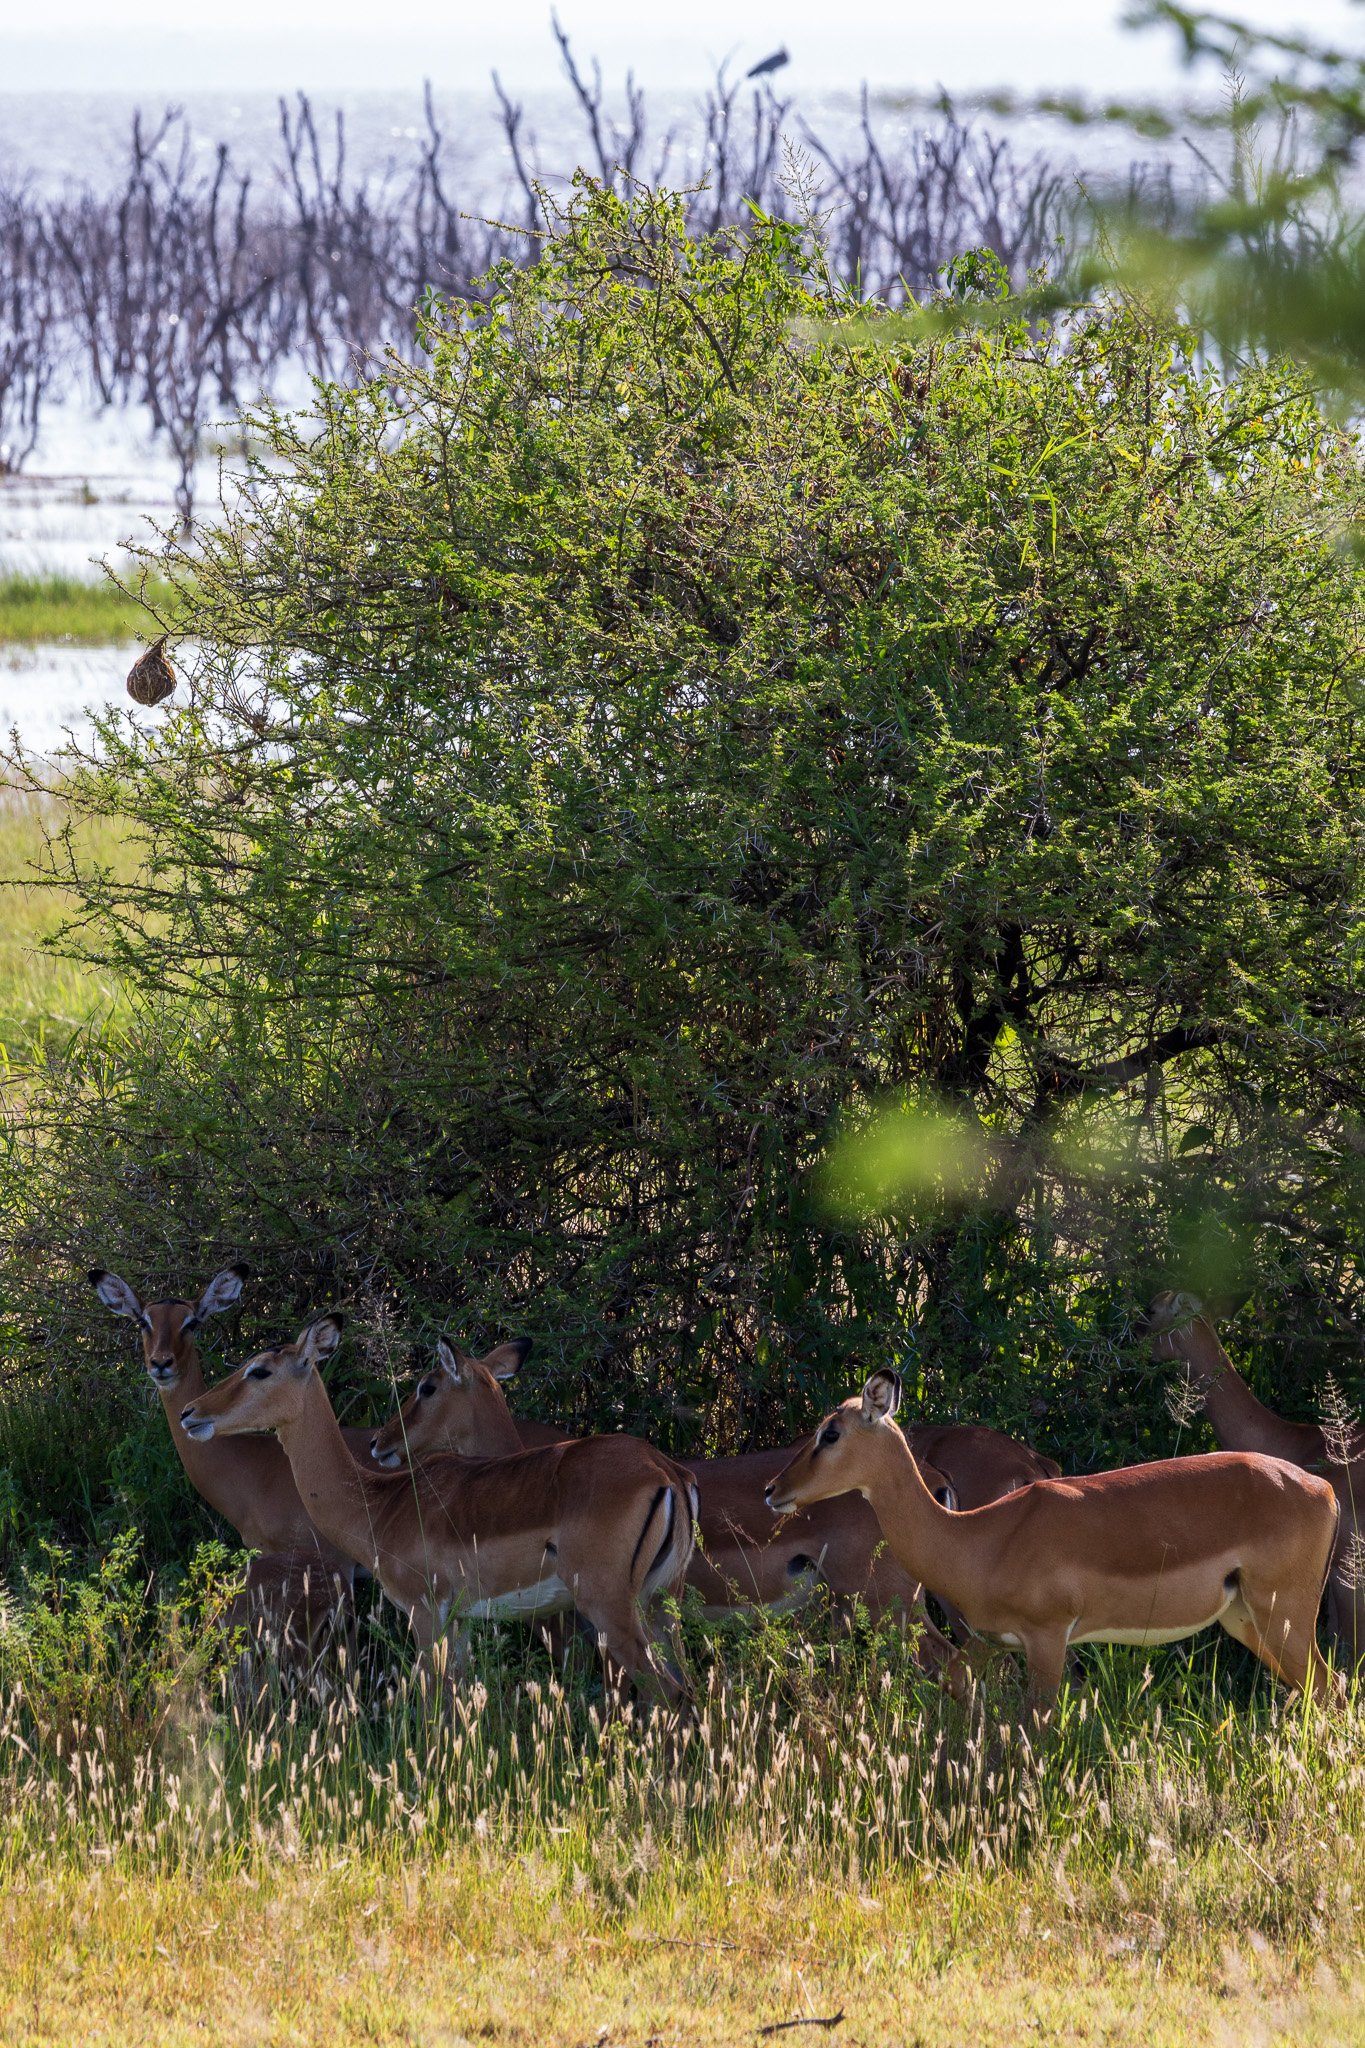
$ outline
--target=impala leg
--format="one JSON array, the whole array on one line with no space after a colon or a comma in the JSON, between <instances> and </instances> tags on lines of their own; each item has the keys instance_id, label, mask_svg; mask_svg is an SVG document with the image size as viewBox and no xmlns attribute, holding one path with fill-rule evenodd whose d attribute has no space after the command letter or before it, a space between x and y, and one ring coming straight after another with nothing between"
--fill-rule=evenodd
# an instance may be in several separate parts
<instances>
[{"instance_id":1,"label":"impala leg","mask_svg":"<svg viewBox=\"0 0 1365 2048\"><path fill-rule=\"evenodd\" d=\"M1365 1662L1365 1588L1352 1584L1344 1574L1334 1571L1327 1588L1327 1618L1328 1632L1338 1656L1340 1667L1345 1671L1355 1671Z\"/></svg>"},{"instance_id":2,"label":"impala leg","mask_svg":"<svg viewBox=\"0 0 1365 2048\"><path fill-rule=\"evenodd\" d=\"M578 1609L596 1635L609 1689L624 1701L632 1679L642 1692L678 1707L685 1699L687 1690L680 1672L661 1655L651 1641L633 1601L622 1601L616 1589L585 1584L581 1576L575 1593Z\"/></svg>"},{"instance_id":3,"label":"impala leg","mask_svg":"<svg viewBox=\"0 0 1365 2048\"><path fill-rule=\"evenodd\" d=\"M916 1630L911 1651L916 1665L925 1676L940 1681L959 1703L968 1698L972 1689L972 1674L964 1656L937 1628L921 1598L916 1601L913 1611L902 1614L902 1627L913 1625Z\"/></svg>"},{"instance_id":4,"label":"impala leg","mask_svg":"<svg viewBox=\"0 0 1365 2048\"><path fill-rule=\"evenodd\" d=\"M1037 1726L1044 1727L1048 1721L1065 1673L1068 1653L1068 1632L1064 1629L1035 1630L1024 1636L1022 1645L1027 1664L1026 1700L1030 1717Z\"/></svg>"},{"instance_id":5,"label":"impala leg","mask_svg":"<svg viewBox=\"0 0 1365 2048\"><path fill-rule=\"evenodd\" d=\"M1278 1589L1263 1590L1242 1580L1238 1597L1221 1618L1226 1631L1254 1652L1267 1668L1293 1689L1308 1691L1317 1702L1328 1705L1337 1695L1339 1687L1318 1648L1316 1638L1317 1596L1306 1613L1307 1602L1287 1597Z\"/></svg>"},{"instance_id":6,"label":"impala leg","mask_svg":"<svg viewBox=\"0 0 1365 2048\"><path fill-rule=\"evenodd\" d=\"M410 1623L418 1648L418 1680L424 1692L430 1689L434 1698L448 1705L465 1674L468 1661L468 1635L463 1628L448 1629L444 1608L434 1609L426 1600L418 1602L409 1612Z\"/></svg>"},{"instance_id":7,"label":"impala leg","mask_svg":"<svg viewBox=\"0 0 1365 2048\"><path fill-rule=\"evenodd\" d=\"M897 1614L903 1635L909 1626L915 1629L912 1654L919 1669L927 1676L942 1681L957 1700L965 1700L971 1684L960 1653L936 1627L925 1604L923 1587L908 1575L883 1547L875 1556L863 1595L874 1627L890 1612ZM832 1580L828 1580L832 1592L836 1590Z\"/></svg>"},{"instance_id":8,"label":"impala leg","mask_svg":"<svg viewBox=\"0 0 1365 2048\"><path fill-rule=\"evenodd\" d=\"M650 1656L650 1647L642 1629L623 1625L618 1618L581 1606L581 1611L594 1634L603 1671L605 1695L614 1712L622 1712L628 1704L633 1680L644 1695L658 1697L662 1689Z\"/></svg>"},{"instance_id":9,"label":"impala leg","mask_svg":"<svg viewBox=\"0 0 1365 2048\"><path fill-rule=\"evenodd\" d=\"M662 1641L658 1628L649 1627L654 1657L663 1656L668 1669L677 1679L683 1699L690 1702L690 1689L683 1675L686 1663L681 1616L675 1607L662 1632Z\"/></svg>"},{"instance_id":10,"label":"impala leg","mask_svg":"<svg viewBox=\"0 0 1365 2048\"><path fill-rule=\"evenodd\" d=\"M353 1663L355 1648L353 1589L342 1573L322 1561L309 1559L291 1581L287 1592L282 1639L287 1639L296 1654L299 1676L328 1683L327 1668Z\"/></svg>"}]
</instances>

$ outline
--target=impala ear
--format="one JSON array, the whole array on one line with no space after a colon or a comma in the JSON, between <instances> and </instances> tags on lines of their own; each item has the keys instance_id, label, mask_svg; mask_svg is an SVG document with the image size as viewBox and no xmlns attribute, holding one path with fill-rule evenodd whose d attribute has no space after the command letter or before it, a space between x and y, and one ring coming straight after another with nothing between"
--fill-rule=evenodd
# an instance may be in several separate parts
<instances>
[{"instance_id":1,"label":"impala ear","mask_svg":"<svg viewBox=\"0 0 1365 2048\"><path fill-rule=\"evenodd\" d=\"M336 1352L341 1342L344 1329L344 1319L340 1314L332 1312L314 1321L302 1334L298 1341L300 1365L319 1367Z\"/></svg>"},{"instance_id":2,"label":"impala ear","mask_svg":"<svg viewBox=\"0 0 1365 2048\"><path fill-rule=\"evenodd\" d=\"M1192 1293L1184 1291L1177 1291L1170 1296L1169 1314L1173 1317L1203 1316L1204 1312L1204 1304L1201 1298Z\"/></svg>"},{"instance_id":3,"label":"impala ear","mask_svg":"<svg viewBox=\"0 0 1365 2048\"><path fill-rule=\"evenodd\" d=\"M463 1368L465 1363L463 1355L443 1337L439 1337L436 1346L436 1354L438 1365L455 1386L462 1387L467 1384L467 1375Z\"/></svg>"},{"instance_id":4,"label":"impala ear","mask_svg":"<svg viewBox=\"0 0 1365 2048\"><path fill-rule=\"evenodd\" d=\"M143 1314L142 1303L130 1285L118 1276L103 1269L91 1269L87 1276L101 1302L115 1315L141 1322Z\"/></svg>"},{"instance_id":5,"label":"impala ear","mask_svg":"<svg viewBox=\"0 0 1365 2048\"><path fill-rule=\"evenodd\" d=\"M496 1380L503 1381L514 1378L532 1349L532 1339L523 1337L510 1340L498 1346L486 1356L483 1362Z\"/></svg>"},{"instance_id":6,"label":"impala ear","mask_svg":"<svg viewBox=\"0 0 1365 2048\"><path fill-rule=\"evenodd\" d=\"M240 1298L244 1281L249 1277L249 1268L244 1262L238 1262L222 1270L209 1281L182 1326L186 1331L201 1325L209 1316L222 1313Z\"/></svg>"},{"instance_id":7,"label":"impala ear","mask_svg":"<svg viewBox=\"0 0 1365 2048\"><path fill-rule=\"evenodd\" d=\"M885 1368L873 1373L866 1382L862 1394L862 1416L865 1421L875 1423L888 1421L897 1413L901 1398L901 1377L895 1369Z\"/></svg>"}]
</instances>

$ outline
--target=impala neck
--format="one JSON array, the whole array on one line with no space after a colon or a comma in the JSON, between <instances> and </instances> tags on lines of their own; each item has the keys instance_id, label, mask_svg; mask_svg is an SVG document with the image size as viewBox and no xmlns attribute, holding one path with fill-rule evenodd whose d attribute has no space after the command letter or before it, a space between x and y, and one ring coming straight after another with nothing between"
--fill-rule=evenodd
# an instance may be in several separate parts
<instances>
[{"instance_id":1,"label":"impala neck","mask_svg":"<svg viewBox=\"0 0 1365 2048\"><path fill-rule=\"evenodd\" d=\"M376 1552L371 1511L391 1501L393 1482L401 1475L366 1472L350 1454L320 1374L312 1369L304 1385L304 1397L299 1415L276 1429L309 1519L328 1541L356 1562L371 1566ZM411 1485L410 1474L400 1477Z\"/></svg>"},{"instance_id":2,"label":"impala neck","mask_svg":"<svg viewBox=\"0 0 1365 2048\"><path fill-rule=\"evenodd\" d=\"M232 1509L240 1503L224 1501L221 1484L232 1461L223 1457L224 1444L208 1445L195 1442L181 1427L179 1418L184 1407L200 1398L207 1390L197 1346L191 1342L187 1350L182 1376L173 1386L156 1388L177 1454L191 1482L216 1510L236 1527L236 1517Z\"/></svg>"},{"instance_id":3,"label":"impala neck","mask_svg":"<svg viewBox=\"0 0 1365 2048\"><path fill-rule=\"evenodd\" d=\"M479 1405L471 1445L473 1453L480 1456L501 1456L518 1454L525 1446L500 1388ZM452 1442L447 1446L452 1449L461 1448Z\"/></svg>"},{"instance_id":4,"label":"impala neck","mask_svg":"<svg viewBox=\"0 0 1365 2048\"><path fill-rule=\"evenodd\" d=\"M1203 1396L1203 1407L1220 1445L1226 1449L1255 1452L1296 1462L1319 1462L1327 1456L1322 1430L1313 1424L1298 1424L1277 1416L1256 1397L1233 1365L1209 1320L1197 1315L1186 1327L1169 1332L1172 1349L1185 1365L1190 1382Z\"/></svg>"},{"instance_id":5,"label":"impala neck","mask_svg":"<svg viewBox=\"0 0 1365 2048\"><path fill-rule=\"evenodd\" d=\"M887 1546L905 1571L964 1612L975 1605L970 1593L981 1577L975 1567L978 1549L991 1542L990 1531L978 1531L969 1521L941 1506L930 1493L903 1433L895 1427L880 1429L862 1489L875 1513Z\"/></svg>"}]
</instances>

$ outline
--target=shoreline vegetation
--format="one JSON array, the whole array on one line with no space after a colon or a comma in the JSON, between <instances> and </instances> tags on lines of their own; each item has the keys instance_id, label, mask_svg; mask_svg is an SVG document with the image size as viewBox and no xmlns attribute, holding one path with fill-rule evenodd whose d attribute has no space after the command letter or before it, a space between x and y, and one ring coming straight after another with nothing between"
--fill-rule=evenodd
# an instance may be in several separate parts
<instances>
[{"instance_id":1,"label":"shoreline vegetation","mask_svg":"<svg viewBox=\"0 0 1365 2048\"><path fill-rule=\"evenodd\" d=\"M151 617L142 604L107 579L92 581L55 574L0 576L0 644L134 645L139 639L151 638ZM169 586L157 579L148 582L147 599L153 605L166 602L173 596Z\"/></svg>"},{"instance_id":2,"label":"shoreline vegetation","mask_svg":"<svg viewBox=\"0 0 1365 2048\"><path fill-rule=\"evenodd\" d=\"M960 120L946 107L894 141L865 105L859 136L839 147L807 125L795 100L720 73L701 101L690 143L652 115L644 93L628 80L623 98L582 65L556 26L565 77L584 120L577 142L547 159L523 121L523 108L497 87L502 173L470 192L468 166L426 91L424 128L381 176L354 173L343 119L302 95L281 103L279 139L270 162L238 161L226 136L209 148L174 109L133 119L126 157L106 185L44 195L20 174L0 181L0 218L11 268L29 281L0 318L13 366L0 391L0 469L20 470L37 445L44 411L77 389L104 406L146 403L157 437L178 466L177 505L187 527L194 513L194 466L210 419L248 408L284 367L347 382L360 362L381 367L388 351L411 357L429 292L479 299L499 266L531 262L549 225L549 197L576 163L624 196L641 182L679 188L699 234L747 224L751 207L793 223L823 215L833 268L870 298L933 289L939 268L965 248L988 244L1020 285L1057 251L1079 210L1067 166L1020 152L977 120Z\"/></svg>"}]
</instances>

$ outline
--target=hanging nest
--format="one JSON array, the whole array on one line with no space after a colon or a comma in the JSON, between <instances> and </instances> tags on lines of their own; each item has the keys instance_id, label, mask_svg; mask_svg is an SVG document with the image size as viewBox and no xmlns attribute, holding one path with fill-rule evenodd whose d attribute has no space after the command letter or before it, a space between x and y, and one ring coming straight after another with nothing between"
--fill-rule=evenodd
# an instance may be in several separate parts
<instances>
[{"instance_id":1,"label":"hanging nest","mask_svg":"<svg viewBox=\"0 0 1365 2048\"><path fill-rule=\"evenodd\" d=\"M128 673L126 687L129 695L141 706L155 706L175 691L177 681L176 672L164 652L167 636L163 635L142 654Z\"/></svg>"}]
</instances>

